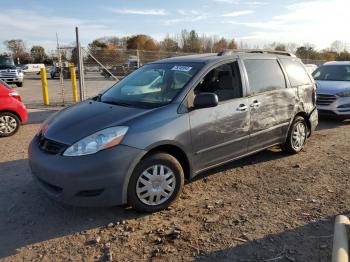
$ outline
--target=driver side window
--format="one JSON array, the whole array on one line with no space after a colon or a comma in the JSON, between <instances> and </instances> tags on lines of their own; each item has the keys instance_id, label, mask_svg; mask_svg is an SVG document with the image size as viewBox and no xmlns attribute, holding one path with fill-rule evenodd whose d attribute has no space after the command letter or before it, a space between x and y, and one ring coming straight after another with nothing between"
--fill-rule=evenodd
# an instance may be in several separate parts
<instances>
[{"instance_id":1,"label":"driver side window","mask_svg":"<svg viewBox=\"0 0 350 262\"><path fill-rule=\"evenodd\" d=\"M213 69L208 73L194 90L195 95L205 92L214 93L218 96L219 102L221 102L236 98L242 97L242 88L240 76L239 71L238 64L237 62L234 62L222 65L221 65Z\"/></svg>"}]
</instances>

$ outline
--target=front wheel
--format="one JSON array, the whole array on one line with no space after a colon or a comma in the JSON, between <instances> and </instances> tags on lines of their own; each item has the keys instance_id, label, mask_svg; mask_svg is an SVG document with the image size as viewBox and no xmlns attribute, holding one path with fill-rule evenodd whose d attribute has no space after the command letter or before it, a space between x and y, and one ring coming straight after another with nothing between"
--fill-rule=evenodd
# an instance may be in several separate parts
<instances>
[{"instance_id":1,"label":"front wheel","mask_svg":"<svg viewBox=\"0 0 350 262\"><path fill-rule=\"evenodd\" d=\"M9 112L3 112L1 113L0 114L0 137L6 137L14 135L18 130L20 125L20 121L18 117L15 115Z\"/></svg>"},{"instance_id":2,"label":"front wheel","mask_svg":"<svg viewBox=\"0 0 350 262\"><path fill-rule=\"evenodd\" d=\"M308 134L308 130L305 119L300 116L296 116L288 132L288 134L286 142L281 146L282 150L288 153L295 154L300 152L303 148L306 142L306 139Z\"/></svg>"},{"instance_id":3,"label":"front wheel","mask_svg":"<svg viewBox=\"0 0 350 262\"><path fill-rule=\"evenodd\" d=\"M171 205L179 196L184 184L184 174L181 165L175 157L166 153L155 153L142 160L136 167L130 179L128 187L128 203L138 211L147 212L153 212L161 210Z\"/></svg>"},{"instance_id":4,"label":"front wheel","mask_svg":"<svg viewBox=\"0 0 350 262\"><path fill-rule=\"evenodd\" d=\"M16 86L19 87L23 87L23 82L16 82Z\"/></svg>"}]
</instances>

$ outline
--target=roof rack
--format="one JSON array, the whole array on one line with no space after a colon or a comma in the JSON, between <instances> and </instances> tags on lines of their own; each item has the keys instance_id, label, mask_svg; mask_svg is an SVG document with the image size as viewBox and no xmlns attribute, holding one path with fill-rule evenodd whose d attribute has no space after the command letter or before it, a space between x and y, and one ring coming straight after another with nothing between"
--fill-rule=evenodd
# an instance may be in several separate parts
<instances>
[{"instance_id":1,"label":"roof rack","mask_svg":"<svg viewBox=\"0 0 350 262\"><path fill-rule=\"evenodd\" d=\"M232 55L236 53L253 53L270 54L283 55L287 56L296 57L295 54L285 51L272 50L266 49L227 49L222 51L217 54L219 56L223 56Z\"/></svg>"}]
</instances>

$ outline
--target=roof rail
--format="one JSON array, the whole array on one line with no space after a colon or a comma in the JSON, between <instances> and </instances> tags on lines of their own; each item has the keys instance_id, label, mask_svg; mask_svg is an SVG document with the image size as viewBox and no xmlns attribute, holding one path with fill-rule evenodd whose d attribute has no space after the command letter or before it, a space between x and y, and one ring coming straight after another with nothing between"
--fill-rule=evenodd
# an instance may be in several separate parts
<instances>
[{"instance_id":1,"label":"roof rail","mask_svg":"<svg viewBox=\"0 0 350 262\"><path fill-rule=\"evenodd\" d=\"M218 53L218 56L223 56L232 55L236 53L254 53L269 54L284 55L294 57L296 57L295 54L285 51L272 50L266 49L227 49Z\"/></svg>"}]
</instances>

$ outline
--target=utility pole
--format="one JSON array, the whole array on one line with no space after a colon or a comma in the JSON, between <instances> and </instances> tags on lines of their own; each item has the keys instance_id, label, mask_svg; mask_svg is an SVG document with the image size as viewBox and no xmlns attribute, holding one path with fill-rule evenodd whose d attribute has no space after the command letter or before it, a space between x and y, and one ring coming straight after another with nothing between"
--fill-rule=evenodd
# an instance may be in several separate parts
<instances>
[{"instance_id":1,"label":"utility pole","mask_svg":"<svg viewBox=\"0 0 350 262\"><path fill-rule=\"evenodd\" d=\"M58 64L60 72L60 76L59 74L60 79L61 93L62 105L65 105L65 91L63 75L63 66L60 47L59 45L58 34L56 31L57 50L58 60Z\"/></svg>"},{"instance_id":2,"label":"utility pole","mask_svg":"<svg viewBox=\"0 0 350 262\"><path fill-rule=\"evenodd\" d=\"M82 101L85 99L84 86L84 78L83 65L83 61L79 39L79 34L78 27L75 28L76 34L76 48L77 52L78 62L77 69L78 67L78 72L79 78L78 76L79 81L79 85L80 101Z\"/></svg>"}]
</instances>

